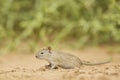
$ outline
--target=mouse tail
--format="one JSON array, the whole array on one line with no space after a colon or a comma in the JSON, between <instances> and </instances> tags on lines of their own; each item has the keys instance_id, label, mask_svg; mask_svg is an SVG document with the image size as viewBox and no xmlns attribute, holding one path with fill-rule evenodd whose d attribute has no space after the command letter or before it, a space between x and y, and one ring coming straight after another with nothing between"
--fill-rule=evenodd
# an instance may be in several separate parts
<instances>
[{"instance_id":1,"label":"mouse tail","mask_svg":"<svg viewBox=\"0 0 120 80\"><path fill-rule=\"evenodd\" d=\"M104 62L96 63L91 63L90 62L88 63L84 62L81 64L90 66L99 65L106 64L111 62L112 58L110 58L110 60Z\"/></svg>"}]
</instances>

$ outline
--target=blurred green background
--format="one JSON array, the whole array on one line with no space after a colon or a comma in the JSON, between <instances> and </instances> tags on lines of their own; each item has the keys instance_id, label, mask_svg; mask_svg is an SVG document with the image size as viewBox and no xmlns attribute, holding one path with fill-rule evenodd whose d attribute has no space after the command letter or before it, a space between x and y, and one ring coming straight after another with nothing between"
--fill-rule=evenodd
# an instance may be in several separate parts
<instances>
[{"instance_id":1,"label":"blurred green background","mask_svg":"<svg viewBox=\"0 0 120 80\"><path fill-rule=\"evenodd\" d=\"M20 48L20 44L27 44L30 48L34 50L35 46L42 45L51 45L55 46L60 45L65 45L77 48L88 45L97 45L106 44L104 45L111 44L119 44L120 42L120 0L0 0L0 49L4 51L5 50L12 50L18 48Z\"/></svg>"}]
</instances>

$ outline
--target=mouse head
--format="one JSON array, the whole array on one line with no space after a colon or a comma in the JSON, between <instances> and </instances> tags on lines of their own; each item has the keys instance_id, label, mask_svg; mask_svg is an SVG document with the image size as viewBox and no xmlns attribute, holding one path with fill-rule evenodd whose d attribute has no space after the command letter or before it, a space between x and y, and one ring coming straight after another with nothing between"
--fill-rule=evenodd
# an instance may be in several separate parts
<instances>
[{"instance_id":1,"label":"mouse head","mask_svg":"<svg viewBox=\"0 0 120 80\"><path fill-rule=\"evenodd\" d=\"M52 53L51 48L52 47L49 47L45 49L44 48L37 53L36 58L41 59L48 59Z\"/></svg>"}]
</instances>

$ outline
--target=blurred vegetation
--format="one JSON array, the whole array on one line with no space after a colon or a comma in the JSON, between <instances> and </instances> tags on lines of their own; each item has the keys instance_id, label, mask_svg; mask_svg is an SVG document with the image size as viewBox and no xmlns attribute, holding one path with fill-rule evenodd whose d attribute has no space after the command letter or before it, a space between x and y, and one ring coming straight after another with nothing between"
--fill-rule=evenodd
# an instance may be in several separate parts
<instances>
[{"instance_id":1,"label":"blurred vegetation","mask_svg":"<svg viewBox=\"0 0 120 80\"><path fill-rule=\"evenodd\" d=\"M59 44L70 44L76 47L80 47L85 45L111 43L120 43L120 0L0 0L0 44L2 49L5 45L5 47L9 48L18 46L21 42L23 42L27 40L32 40L28 42L31 46L35 46L37 43L52 44L54 45Z\"/></svg>"}]
</instances>

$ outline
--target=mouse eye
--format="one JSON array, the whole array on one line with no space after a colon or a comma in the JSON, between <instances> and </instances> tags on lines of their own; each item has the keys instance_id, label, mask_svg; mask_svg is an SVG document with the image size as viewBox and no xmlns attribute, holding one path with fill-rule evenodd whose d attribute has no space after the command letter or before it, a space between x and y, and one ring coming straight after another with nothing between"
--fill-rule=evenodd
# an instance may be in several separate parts
<instances>
[{"instance_id":1,"label":"mouse eye","mask_svg":"<svg viewBox=\"0 0 120 80\"><path fill-rule=\"evenodd\" d=\"M43 52L40 53L43 54Z\"/></svg>"}]
</instances>

